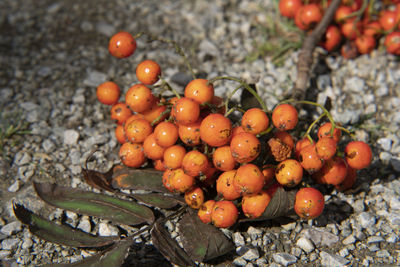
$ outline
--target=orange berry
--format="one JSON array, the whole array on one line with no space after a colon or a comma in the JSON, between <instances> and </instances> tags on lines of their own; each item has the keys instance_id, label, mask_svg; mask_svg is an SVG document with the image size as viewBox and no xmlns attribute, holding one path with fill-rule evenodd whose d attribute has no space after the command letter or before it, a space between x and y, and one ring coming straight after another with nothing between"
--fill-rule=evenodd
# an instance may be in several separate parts
<instances>
[{"instance_id":1,"label":"orange berry","mask_svg":"<svg viewBox=\"0 0 400 267\"><path fill-rule=\"evenodd\" d=\"M324 197L320 191L314 188L307 187L309 188L302 188L296 193L295 200L294 210L298 216L304 219L312 219L317 217L322 214L324 207Z\"/></svg>"},{"instance_id":2,"label":"orange berry","mask_svg":"<svg viewBox=\"0 0 400 267\"><path fill-rule=\"evenodd\" d=\"M237 162L242 163L247 163L253 161L259 155L261 150L261 146L260 142L257 137L253 134L249 133L239 133L233 137L230 143L230 147L233 157Z\"/></svg>"},{"instance_id":3,"label":"orange berry","mask_svg":"<svg viewBox=\"0 0 400 267\"><path fill-rule=\"evenodd\" d=\"M233 126L231 137L232 138L236 135L243 132L246 132L242 126L235 126L234 128Z\"/></svg>"},{"instance_id":4,"label":"orange berry","mask_svg":"<svg viewBox=\"0 0 400 267\"><path fill-rule=\"evenodd\" d=\"M157 144L158 144L163 147L169 147L175 144L178 139L178 129L176 125L172 123L164 121L163 121L156 126L154 130L156 140Z\"/></svg>"},{"instance_id":5,"label":"orange berry","mask_svg":"<svg viewBox=\"0 0 400 267\"><path fill-rule=\"evenodd\" d=\"M363 169L369 166L371 162L372 158L372 153L371 149L368 144L362 141L352 141L346 145L345 150L344 149L346 161L350 167L351 167L357 170Z\"/></svg>"},{"instance_id":6,"label":"orange berry","mask_svg":"<svg viewBox=\"0 0 400 267\"><path fill-rule=\"evenodd\" d=\"M206 171L209 167L209 162L206 155L196 150L193 150L186 153L182 161L182 167L185 173L194 177L199 176L205 174Z\"/></svg>"},{"instance_id":7,"label":"orange berry","mask_svg":"<svg viewBox=\"0 0 400 267\"><path fill-rule=\"evenodd\" d=\"M208 80L204 79L195 79L190 82L186 85L184 93L185 97L190 98L194 100L199 104L203 104L207 102L211 102L214 96L214 89L213 85L208 82Z\"/></svg>"},{"instance_id":8,"label":"orange berry","mask_svg":"<svg viewBox=\"0 0 400 267\"><path fill-rule=\"evenodd\" d=\"M221 200L223 201L218 201L214 204L211 215L211 220L214 225L215 226L221 228L226 228L232 226L237 220L238 216L238 212L237 208L233 202L226 200Z\"/></svg>"},{"instance_id":9,"label":"orange berry","mask_svg":"<svg viewBox=\"0 0 400 267\"><path fill-rule=\"evenodd\" d=\"M181 125L187 125L195 123L199 118L200 112L200 108L199 103L198 103L192 99L185 97L183 97L176 101L176 102L172 109L172 115L177 123Z\"/></svg>"},{"instance_id":10,"label":"orange berry","mask_svg":"<svg viewBox=\"0 0 400 267\"><path fill-rule=\"evenodd\" d=\"M195 183L195 178L192 176L185 174L182 168L178 168L173 170L170 179L170 185L172 186L173 190L180 193L184 193L192 188Z\"/></svg>"},{"instance_id":11,"label":"orange berry","mask_svg":"<svg viewBox=\"0 0 400 267\"><path fill-rule=\"evenodd\" d=\"M185 148L179 145L174 145L165 149L163 157L165 166L166 168L173 169L180 168L182 165L182 161L186 153L186 152Z\"/></svg>"},{"instance_id":12,"label":"orange berry","mask_svg":"<svg viewBox=\"0 0 400 267\"><path fill-rule=\"evenodd\" d=\"M165 188L171 192L174 192L174 189L171 183L171 178L174 173L173 170L167 169L163 172L162 181L162 182Z\"/></svg>"},{"instance_id":13,"label":"orange berry","mask_svg":"<svg viewBox=\"0 0 400 267\"><path fill-rule=\"evenodd\" d=\"M130 33L126 32L119 32L111 37L109 44L108 49L111 55L118 58L124 58L128 57L133 54L136 48L136 42L134 38Z\"/></svg>"},{"instance_id":14,"label":"orange berry","mask_svg":"<svg viewBox=\"0 0 400 267\"><path fill-rule=\"evenodd\" d=\"M281 131L286 131L294 129L297 124L298 120L298 114L297 109L293 106L289 104L280 104L273 110L272 115L272 121L275 127Z\"/></svg>"},{"instance_id":15,"label":"orange berry","mask_svg":"<svg viewBox=\"0 0 400 267\"><path fill-rule=\"evenodd\" d=\"M125 103L120 102L112 106L111 111L111 119L116 120L118 124L122 124L132 115L132 111L129 109Z\"/></svg>"},{"instance_id":16,"label":"orange berry","mask_svg":"<svg viewBox=\"0 0 400 267\"><path fill-rule=\"evenodd\" d=\"M164 162L160 159L156 159L158 160L153 160L153 166L155 170L161 171L165 171L166 169L164 165Z\"/></svg>"},{"instance_id":17,"label":"orange berry","mask_svg":"<svg viewBox=\"0 0 400 267\"><path fill-rule=\"evenodd\" d=\"M347 165L344 159L336 156L326 161L320 170L313 174L313 177L317 182L322 183L334 185L337 185L343 182L346 177L347 173Z\"/></svg>"},{"instance_id":18,"label":"orange berry","mask_svg":"<svg viewBox=\"0 0 400 267\"><path fill-rule=\"evenodd\" d=\"M115 135L118 142L122 144L126 142L127 142L127 140L125 134L124 127L122 125L118 124L117 125L115 129Z\"/></svg>"},{"instance_id":19,"label":"orange berry","mask_svg":"<svg viewBox=\"0 0 400 267\"><path fill-rule=\"evenodd\" d=\"M318 138L326 137L327 136L331 136L335 141L337 144L340 140L341 136L341 130L337 128L334 129L332 135L331 134L332 124L329 122L328 122L319 127L318 132L317 131Z\"/></svg>"},{"instance_id":20,"label":"orange berry","mask_svg":"<svg viewBox=\"0 0 400 267\"><path fill-rule=\"evenodd\" d=\"M147 136L143 143L144 152L146 156L150 159L154 160L163 159L165 148L157 144L156 140L155 135L156 134L152 133L148 136Z\"/></svg>"},{"instance_id":21,"label":"orange berry","mask_svg":"<svg viewBox=\"0 0 400 267\"><path fill-rule=\"evenodd\" d=\"M211 223L211 216L212 210L216 202L215 200L208 200L202 204L198 212L198 216L203 223Z\"/></svg>"},{"instance_id":22,"label":"orange berry","mask_svg":"<svg viewBox=\"0 0 400 267\"><path fill-rule=\"evenodd\" d=\"M249 163L239 167L233 181L233 185L237 191L241 193L242 195L255 194L261 191L264 185L264 176L259 168L253 164Z\"/></svg>"},{"instance_id":23,"label":"orange berry","mask_svg":"<svg viewBox=\"0 0 400 267\"><path fill-rule=\"evenodd\" d=\"M311 141L306 137L302 139L297 142L295 148L295 157L298 159L300 155L300 151L305 147L311 145L312 145Z\"/></svg>"},{"instance_id":24,"label":"orange berry","mask_svg":"<svg viewBox=\"0 0 400 267\"><path fill-rule=\"evenodd\" d=\"M127 119L126 120L124 124L124 125L128 124L133 121L137 119L144 119L144 116L141 114L134 114L132 115Z\"/></svg>"},{"instance_id":25,"label":"orange berry","mask_svg":"<svg viewBox=\"0 0 400 267\"><path fill-rule=\"evenodd\" d=\"M228 143L230 139L232 127L231 122L229 119L220 114L210 114L202 120L200 127L200 136L203 141L209 145L213 147L217 147L222 146Z\"/></svg>"},{"instance_id":26,"label":"orange berry","mask_svg":"<svg viewBox=\"0 0 400 267\"><path fill-rule=\"evenodd\" d=\"M138 64L138 65L136 69L136 75L139 81L144 84L147 85L152 85L156 83L158 81L161 74L161 69L157 62L156 62L152 60L145 60Z\"/></svg>"},{"instance_id":27,"label":"orange berry","mask_svg":"<svg viewBox=\"0 0 400 267\"><path fill-rule=\"evenodd\" d=\"M120 95L120 90L119 86L115 83L110 81L108 81L99 85L97 88L96 94L99 101L104 104L109 105L113 105L117 103L119 99Z\"/></svg>"},{"instance_id":28,"label":"orange berry","mask_svg":"<svg viewBox=\"0 0 400 267\"><path fill-rule=\"evenodd\" d=\"M165 105L159 105L157 100L156 100L152 107L144 112L142 114L147 121L154 125L159 123L167 118L168 115L167 108Z\"/></svg>"},{"instance_id":29,"label":"orange berry","mask_svg":"<svg viewBox=\"0 0 400 267\"><path fill-rule=\"evenodd\" d=\"M319 157L317 153L315 144L304 147L300 152L299 158L299 162L300 162L302 167L311 174L321 169L323 165L323 160Z\"/></svg>"},{"instance_id":30,"label":"orange berry","mask_svg":"<svg viewBox=\"0 0 400 267\"><path fill-rule=\"evenodd\" d=\"M276 179L278 183L284 186L291 187L293 187L297 185L301 182L303 175L303 169L300 163L297 161L293 159L287 159L287 160L280 162L276 168L275 175Z\"/></svg>"},{"instance_id":31,"label":"orange berry","mask_svg":"<svg viewBox=\"0 0 400 267\"><path fill-rule=\"evenodd\" d=\"M273 180L275 176L275 172L276 168L274 165L270 164L267 164L262 167L262 172L264 176L264 182L266 185L270 184Z\"/></svg>"},{"instance_id":32,"label":"orange berry","mask_svg":"<svg viewBox=\"0 0 400 267\"><path fill-rule=\"evenodd\" d=\"M185 192L184 198L186 203L192 208L195 209L200 209L200 208L204 202L204 194L203 190L199 187L195 187L195 188Z\"/></svg>"},{"instance_id":33,"label":"orange berry","mask_svg":"<svg viewBox=\"0 0 400 267\"><path fill-rule=\"evenodd\" d=\"M137 119L130 122L124 126L125 134L128 140L133 143L142 143L153 131L153 129L151 125L147 120L143 119Z\"/></svg>"},{"instance_id":34,"label":"orange berry","mask_svg":"<svg viewBox=\"0 0 400 267\"><path fill-rule=\"evenodd\" d=\"M241 121L241 125L245 131L253 134L256 135L264 131L268 128L269 124L269 119L265 112L259 108L251 108L244 113Z\"/></svg>"},{"instance_id":35,"label":"orange berry","mask_svg":"<svg viewBox=\"0 0 400 267\"><path fill-rule=\"evenodd\" d=\"M344 180L340 184L336 185L335 186L336 189L340 191L345 191L352 188L355 183L357 175L357 170L352 168L349 165L347 168L347 174Z\"/></svg>"},{"instance_id":36,"label":"orange berry","mask_svg":"<svg viewBox=\"0 0 400 267\"><path fill-rule=\"evenodd\" d=\"M142 84L136 84L131 87L130 87L126 93L125 98L125 102L133 111L138 113L142 113L151 109L156 100L153 94L152 93L151 89Z\"/></svg>"},{"instance_id":37,"label":"orange berry","mask_svg":"<svg viewBox=\"0 0 400 267\"><path fill-rule=\"evenodd\" d=\"M271 197L268 193L267 191L263 190L262 191L256 194L249 195L243 196L242 201L242 210L246 217L254 219L260 217L263 213L267 207L271 199Z\"/></svg>"},{"instance_id":38,"label":"orange berry","mask_svg":"<svg viewBox=\"0 0 400 267\"><path fill-rule=\"evenodd\" d=\"M229 171L223 172L219 177L216 182L216 189L218 193L218 194L222 195L224 199L229 200L234 200L240 197L241 193L236 190L233 185L233 180L235 176L237 171L235 170L231 170Z\"/></svg>"},{"instance_id":39,"label":"orange berry","mask_svg":"<svg viewBox=\"0 0 400 267\"><path fill-rule=\"evenodd\" d=\"M141 144L136 144L128 143L128 142L123 144L120 148L119 152L119 156L123 164L129 167L133 167L137 168L141 166L145 161L146 159L144 154L143 147Z\"/></svg>"},{"instance_id":40,"label":"orange berry","mask_svg":"<svg viewBox=\"0 0 400 267\"><path fill-rule=\"evenodd\" d=\"M295 147L293 138L288 132L284 131L279 131L274 133L274 137L279 139L288 146L292 149Z\"/></svg>"},{"instance_id":41,"label":"orange berry","mask_svg":"<svg viewBox=\"0 0 400 267\"><path fill-rule=\"evenodd\" d=\"M327 160L331 158L335 155L337 147L337 143L336 142L333 138L328 136L329 137L323 137L318 140L315 145L316 146L316 150L319 157L324 160Z\"/></svg>"},{"instance_id":42,"label":"orange berry","mask_svg":"<svg viewBox=\"0 0 400 267\"><path fill-rule=\"evenodd\" d=\"M191 124L185 125L179 125L178 128L178 133L179 137L182 141L184 143L189 146L195 146L200 144L201 143L200 134L200 126L201 122L200 120L196 122Z\"/></svg>"},{"instance_id":43,"label":"orange berry","mask_svg":"<svg viewBox=\"0 0 400 267\"><path fill-rule=\"evenodd\" d=\"M214 151L213 156L213 163L214 165L218 170L225 171L233 170L237 164L237 163L232 154L230 146L221 146L223 147L219 147Z\"/></svg>"}]
</instances>

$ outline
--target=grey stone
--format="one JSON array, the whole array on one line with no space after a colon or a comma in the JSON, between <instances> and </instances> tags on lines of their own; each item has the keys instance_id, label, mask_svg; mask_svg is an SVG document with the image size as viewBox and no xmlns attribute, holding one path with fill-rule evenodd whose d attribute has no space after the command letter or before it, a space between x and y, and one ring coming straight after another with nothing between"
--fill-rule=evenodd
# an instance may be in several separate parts
<instances>
[{"instance_id":1,"label":"grey stone","mask_svg":"<svg viewBox=\"0 0 400 267\"><path fill-rule=\"evenodd\" d=\"M19 221L13 221L3 226L0 231L3 234L7 236L10 236L21 231L22 229L22 223Z\"/></svg>"},{"instance_id":2,"label":"grey stone","mask_svg":"<svg viewBox=\"0 0 400 267\"><path fill-rule=\"evenodd\" d=\"M297 240L296 245L306 252L308 253L312 252L315 248L313 243L309 239L305 237L302 237Z\"/></svg>"},{"instance_id":3,"label":"grey stone","mask_svg":"<svg viewBox=\"0 0 400 267\"><path fill-rule=\"evenodd\" d=\"M247 263L247 261L241 257L238 257L233 260L233 264L236 266L245 266Z\"/></svg>"},{"instance_id":4,"label":"grey stone","mask_svg":"<svg viewBox=\"0 0 400 267\"><path fill-rule=\"evenodd\" d=\"M294 256L290 254L281 252L282 253L276 253L272 255L275 262L281 264L285 266L287 266L291 264L293 264L297 262L297 258Z\"/></svg>"},{"instance_id":5,"label":"grey stone","mask_svg":"<svg viewBox=\"0 0 400 267\"><path fill-rule=\"evenodd\" d=\"M390 151L392 146L392 140L388 138L379 138L377 141L377 142L381 147L383 149L386 151Z\"/></svg>"},{"instance_id":6,"label":"grey stone","mask_svg":"<svg viewBox=\"0 0 400 267\"><path fill-rule=\"evenodd\" d=\"M399 241L399 238L396 234L392 233L388 235L386 239L386 242L391 243L395 243Z\"/></svg>"},{"instance_id":7,"label":"grey stone","mask_svg":"<svg viewBox=\"0 0 400 267\"><path fill-rule=\"evenodd\" d=\"M107 75L101 72L92 70L92 71L89 72L87 76L83 82L86 86L92 87L96 87L107 80Z\"/></svg>"},{"instance_id":8,"label":"grey stone","mask_svg":"<svg viewBox=\"0 0 400 267\"><path fill-rule=\"evenodd\" d=\"M72 129L71 129L64 131L64 135L63 138L64 144L69 145L75 145L77 142L79 138L79 133L76 131Z\"/></svg>"},{"instance_id":9,"label":"grey stone","mask_svg":"<svg viewBox=\"0 0 400 267\"><path fill-rule=\"evenodd\" d=\"M10 255L11 257L11 253L13 253L9 250L0 250L0 259L7 259Z\"/></svg>"},{"instance_id":10,"label":"grey stone","mask_svg":"<svg viewBox=\"0 0 400 267\"><path fill-rule=\"evenodd\" d=\"M389 258L391 256L389 252L386 250L380 250L376 252L376 256L382 258Z\"/></svg>"},{"instance_id":11,"label":"grey stone","mask_svg":"<svg viewBox=\"0 0 400 267\"><path fill-rule=\"evenodd\" d=\"M363 200L361 199L359 199L355 201L353 205L354 211L358 213L363 212L365 209L365 205Z\"/></svg>"},{"instance_id":12,"label":"grey stone","mask_svg":"<svg viewBox=\"0 0 400 267\"><path fill-rule=\"evenodd\" d=\"M349 252L347 248L344 248L340 250L339 253L339 254L341 257L345 257L349 255Z\"/></svg>"},{"instance_id":13,"label":"grey stone","mask_svg":"<svg viewBox=\"0 0 400 267\"><path fill-rule=\"evenodd\" d=\"M262 235L262 231L259 229L252 226L250 226L247 231L248 234L252 240L255 240L261 237Z\"/></svg>"},{"instance_id":14,"label":"grey stone","mask_svg":"<svg viewBox=\"0 0 400 267\"><path fill-rule=\"evenodd\" d=\"M400 210L400 201L399 197L393 196L390 200L389 204L391 209L394 210Z\"/></svg>"},{"instance_id":15,"label":"grey stone","mask_svg":"<svg viewBox=\"0 0 400 267\"><path fill-rule=\"evenodd\" d=\"M349 235L349 236L345 238L342 242L344 245L354 244L356 241L356 239L354 235Z\"/></svg>"},{"instance_id":16,"label":"grey stone","mask_svg":"<svg viewBox=\"0 0 400 267\"><path fill-rule=\"evenodd\" d=\"M395 171L398 172L400 172L400 158L396 157L392 157L392 160L391 158L390 163Z\"/></svg>"},{"instance_id":17,"label":"grey stone","mask_svg":"<svg viewBox=\"0 0 400 267\"><path fill-rule=\"evenodd\" d=\"M282 228L286 230L286 231L290 231L294 229L295 229L296 225L296 224L297 223L294 222L290 223L282 225Z\"/></svg>"},{"instance_id":18,"label":"grey stone","mask_svg":"<svg viewBox=\"0 0 400 267\"><path fill-rule=\"evenodd\" d=\"M18 191L20 189L21 185L20 181L19 180L15 180L13 184L9 186L7 190L10 192L14 193Z\"/></svg>"},{"instance_id":19,"label":"grey stone","mask_svg":"<svg viewBox=\"0 0 400 267\"><path fill-rule=\"evenodd\" d=\"M71 149L69 155L69 159L70 159L72 164L75 165L81 164L80 163L81 157L81 154L79 150L75 149Z\"/></svg>"},{"instance_id":20,"label":"grey stone","mask_svg":"<svg viewBox=\"0 0 400 267\"><path fill-rule=\"evenodd\" d=\"M323 251L321 251L319 255L320 255L321 261L321 265L324 266L330 267L333 266L344 266L349 263L349 262L350 261L345 258L337 255L333 255Z\"/></svg>"},{"instance_id":21,"label":"grey stone","mask_svg":"<svg viewBox=\"0 0 400 267\"><path fill-rule=\"evenodd\" d=\"M91 223L88 216L83 216L80 220L77 226L77 228L83 231L83 232L87 232L88 234L91 230Z\"/></svg>"},{"instance_id":22,"label":"grey stone","mask_svg":"<svg viewBox=\"0 0 400 267\"><path fill-rule=\"evenodd\" d=\"M115 26L111 24L104 22L106 21L101 21L96 24L96 31L104 35L105 36L109 37L115 34L116 30Z\"/></svg>"},{"instance_id":23,"label":"grey stone","mask_svg":"<svg viewBox=\"0 0 400 267\"><path fill-rule=\"evenodd\" d=\"M392 156L389 152L383 151L384 152L380 152L379 155L379 159L385 164L389 164L391 159L392 159Z\"/></svg>"},{"instance_id":24,"label":"grey stone","mask_svg":"<svg viewBox=\"0 0 400 267\"><path fill-rule=\"evenodd\" d=\"M17 248L18 244L19 244L20 240L19 238L11 238L7 239L4 239L1 243L1 248L4 250L12 250L16 248Z\"/></svg>"},{"instance_id":25,"label":"grey stone","mask_svg":"<svg viewBox=\"0 0 400 267\"><path fill-rule=\"evenodd\" d=\"M350 91L358 93L361 93L365 91L365 81L362 79L358 77L353 77L346 79L345 82L343 89L345 91Z\"/></svg>"},{"instance_id":26,"label":"grey stone","mask_svg":"<svg viewBox=\"0 0 400 267\"><path fill-rule=\"evenodd\" d=\"M385 239L383 237L379 236L371 236L367 238L367 243L379 243L385 241Z\"/></svg>"},{"instance_id":27,"label":"grey stone","mask_svg":"<svg viewBox=\"0 0 400 267\"><path fill-rule=\"evenodd\" d=\"M302 250L300 248L296 247L292 247L290 253L296 257L297 258L299 258L301 255L302 254Z\"/></svg>"},{"instance_id":28,"label":"grey stone","mask_svg":"<svg viewBox=\"0 0 400 267\"><path fill-rule=\"evenodd\" d=\"M310 228L302 231L302 234L306 237L310 239L315 245L327 246L331 246L339 241L339 237L329 232L317 229L318 228Z\"/></svg>"},{"instance_id":29,"label":"grey stone","mask_svg":"<svg viewBox=\"0 0 400 267\"><path fill-rule=\"evenodd\" d=\"M99 224L99 235L102 236L117 236L119 233L118 229L115 227L106 223L103 223L103 222Z\"/></svg>"},{"instance_id":30,"label":"grey stone","mask_svg":"<svg viewBox=\"0 0 400 267\"><path fill-rule=\"evenodd\" d=\"M372 214L369 212L361 212L357 217L358 222L359 222L361 227L363 228L367 228L375 224L376 222L376 217Z\"/></svg>"},{"instance_id":31,"label":"grey stone","mask_svg":"<svg viewBox=\"0 0 400 267\"><path fill-rule=\"evenodd\" d=\"M247 251L247 252L242 255L242 258L246 260L247 261L253 261L259 258L259 253L257 249L256 248L252 248L248 250Z\"/></svg>"},{"instance_id":32,"label":"grey stone","mask_svg":"<svg viewBox=\"0 0 400 267\"><path fill-rule=\"evenodd\" d=\"M30 163L32 159L29 153L27 152L23 153L23 152L21 153L17 153L14 159L14 163L19 166L21 166Z\"/></svg>"},{"instance_id":33,"label":"grey stone","mask_svg":"<svg viewBox=\"0 0 400 267\"><path fill-rule=\"evenodd\" d=\"M236 247L240 247L245 245L244 237L242 236L240 232L236 232L234 233L233 233L232 237L234 242L236 246Z\"/></svg>"},{"instance_id":34,"label":"grey stone","mask_svg":"<svg viewBox=\"0 0 400 267\"><path fill-rule=\"evenodd\" d=\"M24 238L21 246L23 250L24 249L28 249L31 248L34 244L32 239L30 238Z\"/></svg>"}]
</instances>

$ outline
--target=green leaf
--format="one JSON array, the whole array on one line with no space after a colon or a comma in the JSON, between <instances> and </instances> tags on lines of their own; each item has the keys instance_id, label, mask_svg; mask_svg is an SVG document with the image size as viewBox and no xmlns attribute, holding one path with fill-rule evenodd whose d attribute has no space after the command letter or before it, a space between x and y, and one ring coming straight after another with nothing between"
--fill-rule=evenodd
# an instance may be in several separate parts
<instances>
[{"instance_id":1,"label":"green leaf","mask_svg":"<svg viewBox=\"0 0 400 267\"><path fill-rule=\"evenodd\" d=\"M72 228L66 225L61 225L47 220L42 217L35 214L30 211L23 206L18 204L14 204L13 208L15 216L23 223L27 225L31 233L47 241L58 244L67 246L76 247L101 247L109 245L119 240L119 237L104 237L94 236L89 234Z\"/></svg>"},{"instance_id":2,"label":"green leaf","mask_svg":"<svg viewBox=\"0 0 400 267\"><path fill-rule=\"evenodd\" d=\"M187 212L183 217L180 222L179 230L184 249L188 254L192 260L200 262L207 261L223 255L233 250L234 246L232 242L218 229L211 225L201 222L196 214Z\"/></svg>"},{"instance_id":3,"label":"green leaf","mask_svg":"<svg viewBox=\"0 0 400 267\"><path fill-rule=\"evenodd\" d=\"M173 208L179 204L179 203L183 203L176 198L171 196L163 195L156 193L148 193L146 194L133 194L132 197L139 201L149 205L163 209L169 209Z\"/></svg>"},{"instance_id":4,"label":"green leaf","mask_svg":"<svg viewBox=\"0 0 400 267\"><path fill-rule=\"evenodd\" d=\"M149 208L139 204L132 200L130 201L107 195L60 186L48 183L34 183L34 187L39 197L49 204L56 207L76 212L76 213L99 217L105 219L112 221L114 223L133 225L144 223L150 224L154 222L154 214Z\"/></svg>"},{"instance_id":5,"label":"green leaf","mask_svg":"<svg viewBox=\"0 0 400 267\"><path fill-rule=\"evenodd\" d=\"M107 250L93 256L84 259L84 260L70 264L54 264L46 265L44 266L60 267L64 267L68 266L73 267L111 267L109 266L115 267L122 266L126 257L127 257L128 251L133 242L133 239L124 239L114 245Z\"/></svg>"},{"instance_id":6,"label":"green leaf","mask_svg":"<svg viewBox=\"0 0 400 267\"><path fill-rule=\"evenodd\" d=\"M163 186L162 179L163 172L152 169L135 169L126 167L119 169L113 173L112 182L112 186L115 188L122 189L145 190L159 192L163 192L167 193L169 191Z\"/></svg>"}]
</instances>

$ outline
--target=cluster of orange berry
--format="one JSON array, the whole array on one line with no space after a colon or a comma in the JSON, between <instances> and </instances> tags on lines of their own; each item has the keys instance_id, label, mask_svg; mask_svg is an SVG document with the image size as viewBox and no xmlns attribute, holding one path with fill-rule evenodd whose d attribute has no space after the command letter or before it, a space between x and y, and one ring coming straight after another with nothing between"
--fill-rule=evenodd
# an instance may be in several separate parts
<instances>
[{"instance_id":1,"label":"cluster of orange berry","mask_svg":"<svg viewBox=\"0 0 400 267\"><path fill-rule=\"evenodd\" d=\"M117 121L115 132L116 138L121 144L119 155L123 165L136 168L150 163L155 169L163 171L162 182L169 191L182 194L190 207L197 209L199 218L206 223L212 222L216 227L230 227L238 220L240 206L244 215L250 218L256 218L262 215L278 187L295 187L303 180L303 169L312 176L316 182L334 185L341 189L348 189L354 182L357 170L367 167L370 163L372 155L369 147L366 143L358 141L351 142L346 146L344 158L337 156L337 145L341 136L341 129L330 123L323 124L318 131L319 140L315 142L310 138L303 138L296 143L289 131L293 130L298 122L298 111L292 104L283 103L275 107L271 115L261 108L251 108L244 112L239 122L233 122L228 118L227 102L215 95L212 82L205 79L194 79L185 86L184 95L177 95L168 99L154 95L151 87L161 78L161 68L154 60L143 60L136 68L138 83L129 88L125 95L125 102L118 102L120 97L120 88L113 82L106 82L98 86L97 95L100 102L111 106L111 118ZM324 206L324 196L316 189L308 187L299 190L296 196L295 210L301 218L315 218L321 214ZM121 32L112 37L109 44L109 50L112 55L121 58L131 55L136 47L135 39L129 33ZM219 201L212 199L206 201L207 195L213 195L209 192L217 192Z\"/></svg>"}]
</instances>

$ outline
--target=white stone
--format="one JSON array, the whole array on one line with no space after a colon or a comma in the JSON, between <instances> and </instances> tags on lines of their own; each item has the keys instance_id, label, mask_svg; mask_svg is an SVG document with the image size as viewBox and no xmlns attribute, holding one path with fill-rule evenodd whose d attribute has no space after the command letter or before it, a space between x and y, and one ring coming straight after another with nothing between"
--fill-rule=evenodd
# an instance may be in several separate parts
<instances>
[{"instance_id":1,"label":"white stone","mask_svg":"<svg viewBox=\"0 0 400 267\"><path fill-rule=\"evenodd\" d=\"M14 193L18 191L20 189L21 185L19 180L16 180L13 184L9 186L7 190L10 192Z\"/></svg>"},{"instance_id":2,"label":"white stone","mask_svg":"<svg viewBox=\"0 0 400 267\"><path fill-rule=\"evenodd\" d=\"M119 233L117 228L111 225L102 222L102 223L99 224L99 235L102 236L117 236Z\"/></svg>"},{"instance_id":3,"label":"white stone","mask_svg":"<svg viewBox=\"0 0 400 267\"><path fill-rule=\"evenodd\" d=\"M282 253L277 253L273 254L273 258L275 262L281 264L285 266L287 266L291 264L293 264L297 262L297 258L294 256L290 254L281 252Z\"/></svg>"},{"instance_id":4,"label":"white stone","mask_svg":"<svg viewBox=\"0 0 400 267\"><path fill-rule=\"evenodd\" d=\"M12 222L7 224L2 227L0 231L3 234L7 236L11 236L11 235L16 233L22 230L22 223L19 221L14 221Z\"/></svg>"},{"instance_id":5,"label":"white stone","mask_svg":"<svg viewBox=\"0 0 400 267\"><path fill-rule=\"evenodd\" d=\"M76 144L79 138L79 133L76 131L72 129L69 129L64 132L63 138L64 144L68 145L72 145Z\"/></svg>"},{"instance_id":6,"label":"white stone","mask_svg":"<svg viewBox=\"0 0 400 267\"><path fill-rule=\"evenodd\" d=\"M308 253L312 252L315 248L313 242L312 244L311 240L305 237L300 237L296 243L297 246L303 250Z\"/></svg>"},{"instance_id":7,"label":"white stone","mask_svg":"<svg viewBox=\"0 0 400 267\"><path fill-rule=\"evenodd\" d=\"M326 252L322 251L320 252L321 264L323 266L325 266L329 267L333 266L337 267L344 266L349 263L349 259L348 261L347 259L337 255L332 255Z\"/></svg>"}]
</instances>

